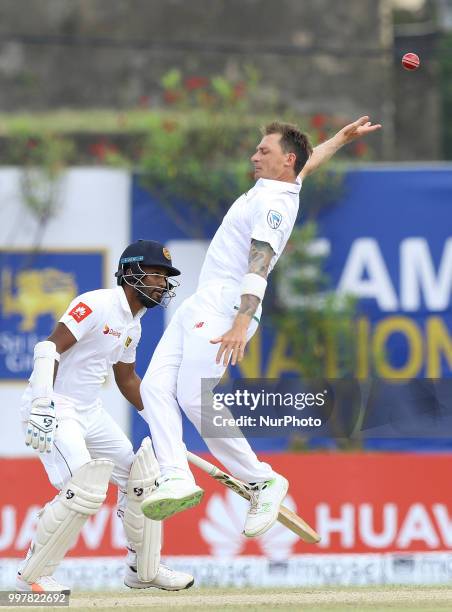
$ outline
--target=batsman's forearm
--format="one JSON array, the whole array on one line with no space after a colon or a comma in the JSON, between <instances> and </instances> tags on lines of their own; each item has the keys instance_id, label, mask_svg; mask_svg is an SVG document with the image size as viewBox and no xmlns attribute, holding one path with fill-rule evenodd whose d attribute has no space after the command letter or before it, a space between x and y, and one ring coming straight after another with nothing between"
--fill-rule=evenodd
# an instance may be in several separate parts
<instances>
[{"instance_id":1,"label":"batsman's forearm","mask_svg":"<svg viewBox=\"0 0 452 612\"><path fill-rule=\"evenodd\" d=\"M144 408L140 393L140 389L141 379L136 375L133 379L121 385L118 385L119 389L122 394L138 411L142 411Z\"/></svg>"}]
</instances>

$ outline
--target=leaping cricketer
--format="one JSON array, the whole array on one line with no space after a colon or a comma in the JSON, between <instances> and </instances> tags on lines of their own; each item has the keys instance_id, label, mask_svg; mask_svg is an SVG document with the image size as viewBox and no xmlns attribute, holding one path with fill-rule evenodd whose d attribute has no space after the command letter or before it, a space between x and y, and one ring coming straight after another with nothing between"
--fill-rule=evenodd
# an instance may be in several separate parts
<instances>
[{"instance_id":1,"label":"leaping cricketer","mask_svg":"<svg viewBox=\"0 0 452 612\"><path fill-rule=\"evenodd\" d=\"M293 228L298 213L300 188L304 179L332 157L342 146L379 129L365 116L340 130L334 137L312 149L308 137L295 126L277 122L268 125L251 159L254 166L255 186L236 200L228 211L210 244L201 271L197 291L178 308L157 347L141 385L141 392L144 408L142 414L150 426L156 455L162 475L156 488L142 504L143 513L156 521L199 503L204 492L196 484L189 468L182 436L182 421L178 403L199 431L201 422L201 379L220 379L229 363L235 364L243 358L245 346L255 332L259 321L268 276L282 253ZM249 537L258 536L266 532L277 519L279 507L288 490L288 481L258 459L244 437L230 438L210 438L205 440L211 452L233 476L249 484L250 504L243 533Z\"/></svg>"},{"instance_id":2,"label":"leaping cricketer","mask_svg":"<svg viewBox=\"0 0 452 612\"><path fill-rule=\"evenodd\" d=\"M193 576L160 565L161 523L146 519L140 511L140 502L154 487L159 471L150 439L146 437L135 456L130 441L102 406L99 393L111 365L119 390L139 411L143 408L139 392L140 380L135 371L135 355L141 332L140 319L147 310L158 305L166 306L173 296L177 281L169 279L181 273L173 267L169 252L163 245L153 241L137 241L127 247L121 257L116 275L118 286L114 289L102 289L85 293L74 299L47 340L37 343L34 349L34 369L23 398L21 412L27 444L37 450L51 483L61 492L40 511L35 539L17 574L17 591L38 591L68 592L69 588L57 582L53 576L54 570L74 543L87 519L98 511L105 498L109 481L118 486L118 515L122 519L128 543L124 583L131 588L155 587L167 590L180 590L193 585Z\"/></svg>"}]
</instances>

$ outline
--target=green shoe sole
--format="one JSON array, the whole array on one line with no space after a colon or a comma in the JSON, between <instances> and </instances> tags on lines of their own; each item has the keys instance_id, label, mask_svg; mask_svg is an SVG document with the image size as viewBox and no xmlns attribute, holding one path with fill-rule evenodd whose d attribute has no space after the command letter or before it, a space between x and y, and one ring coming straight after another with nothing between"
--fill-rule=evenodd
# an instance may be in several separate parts
<instances>
[{"instance_id":1,"label":"green shoe sole","mask_svg":"<svg viewBox=\"0 0 452 612\"><path fill-rule=\"evenodd\" d=\"M205 492L201 490L190 495L176 500L171 498L165 499L161 499L157 501L151 501L144 500L141 506L141 510L146 517L156 521L160 521L168 518L177 513L198 505L201 501Z\"/></svg>"}]
</instances>

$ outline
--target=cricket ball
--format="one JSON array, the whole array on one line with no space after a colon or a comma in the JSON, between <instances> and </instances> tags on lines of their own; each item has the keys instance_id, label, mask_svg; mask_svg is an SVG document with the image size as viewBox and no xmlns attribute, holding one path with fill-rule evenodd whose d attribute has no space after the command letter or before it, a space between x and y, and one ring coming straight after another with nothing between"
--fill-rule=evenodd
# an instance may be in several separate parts
<instances>
[{"instance_id":1,"label":"cricket ball","mask_svg":"<svg viewBox=\"0 0 452 612\"><path fill-rule=\"evenodd\" d=\"M407 53L403 56L402 61L402 66L407 70L411 71L416 70L419 68L420 64L420 60L417 54L413 53Z\"/></svg>"}]
</instances>

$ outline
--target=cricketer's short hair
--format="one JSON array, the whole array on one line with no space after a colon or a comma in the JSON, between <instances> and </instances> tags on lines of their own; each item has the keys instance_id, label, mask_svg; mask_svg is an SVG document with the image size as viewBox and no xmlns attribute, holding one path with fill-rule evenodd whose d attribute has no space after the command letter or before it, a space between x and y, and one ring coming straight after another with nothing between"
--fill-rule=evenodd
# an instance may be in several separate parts
<instances>
[{"instance_id":1,"label":"cricketer's short hair","mask_svg":"<svg viewBox=\"0 0 452 612\"><path fill-rule=\"evenodd\" d=\"M313 148L307 135L302 132L296 125L277 121L270 123L263 128L264 135L277 134L281 134L280 144L284 153L294 153L296 157L294 168L295 174L298 176L304 166L312 153Z\"/></svg>"}]
</instances>

